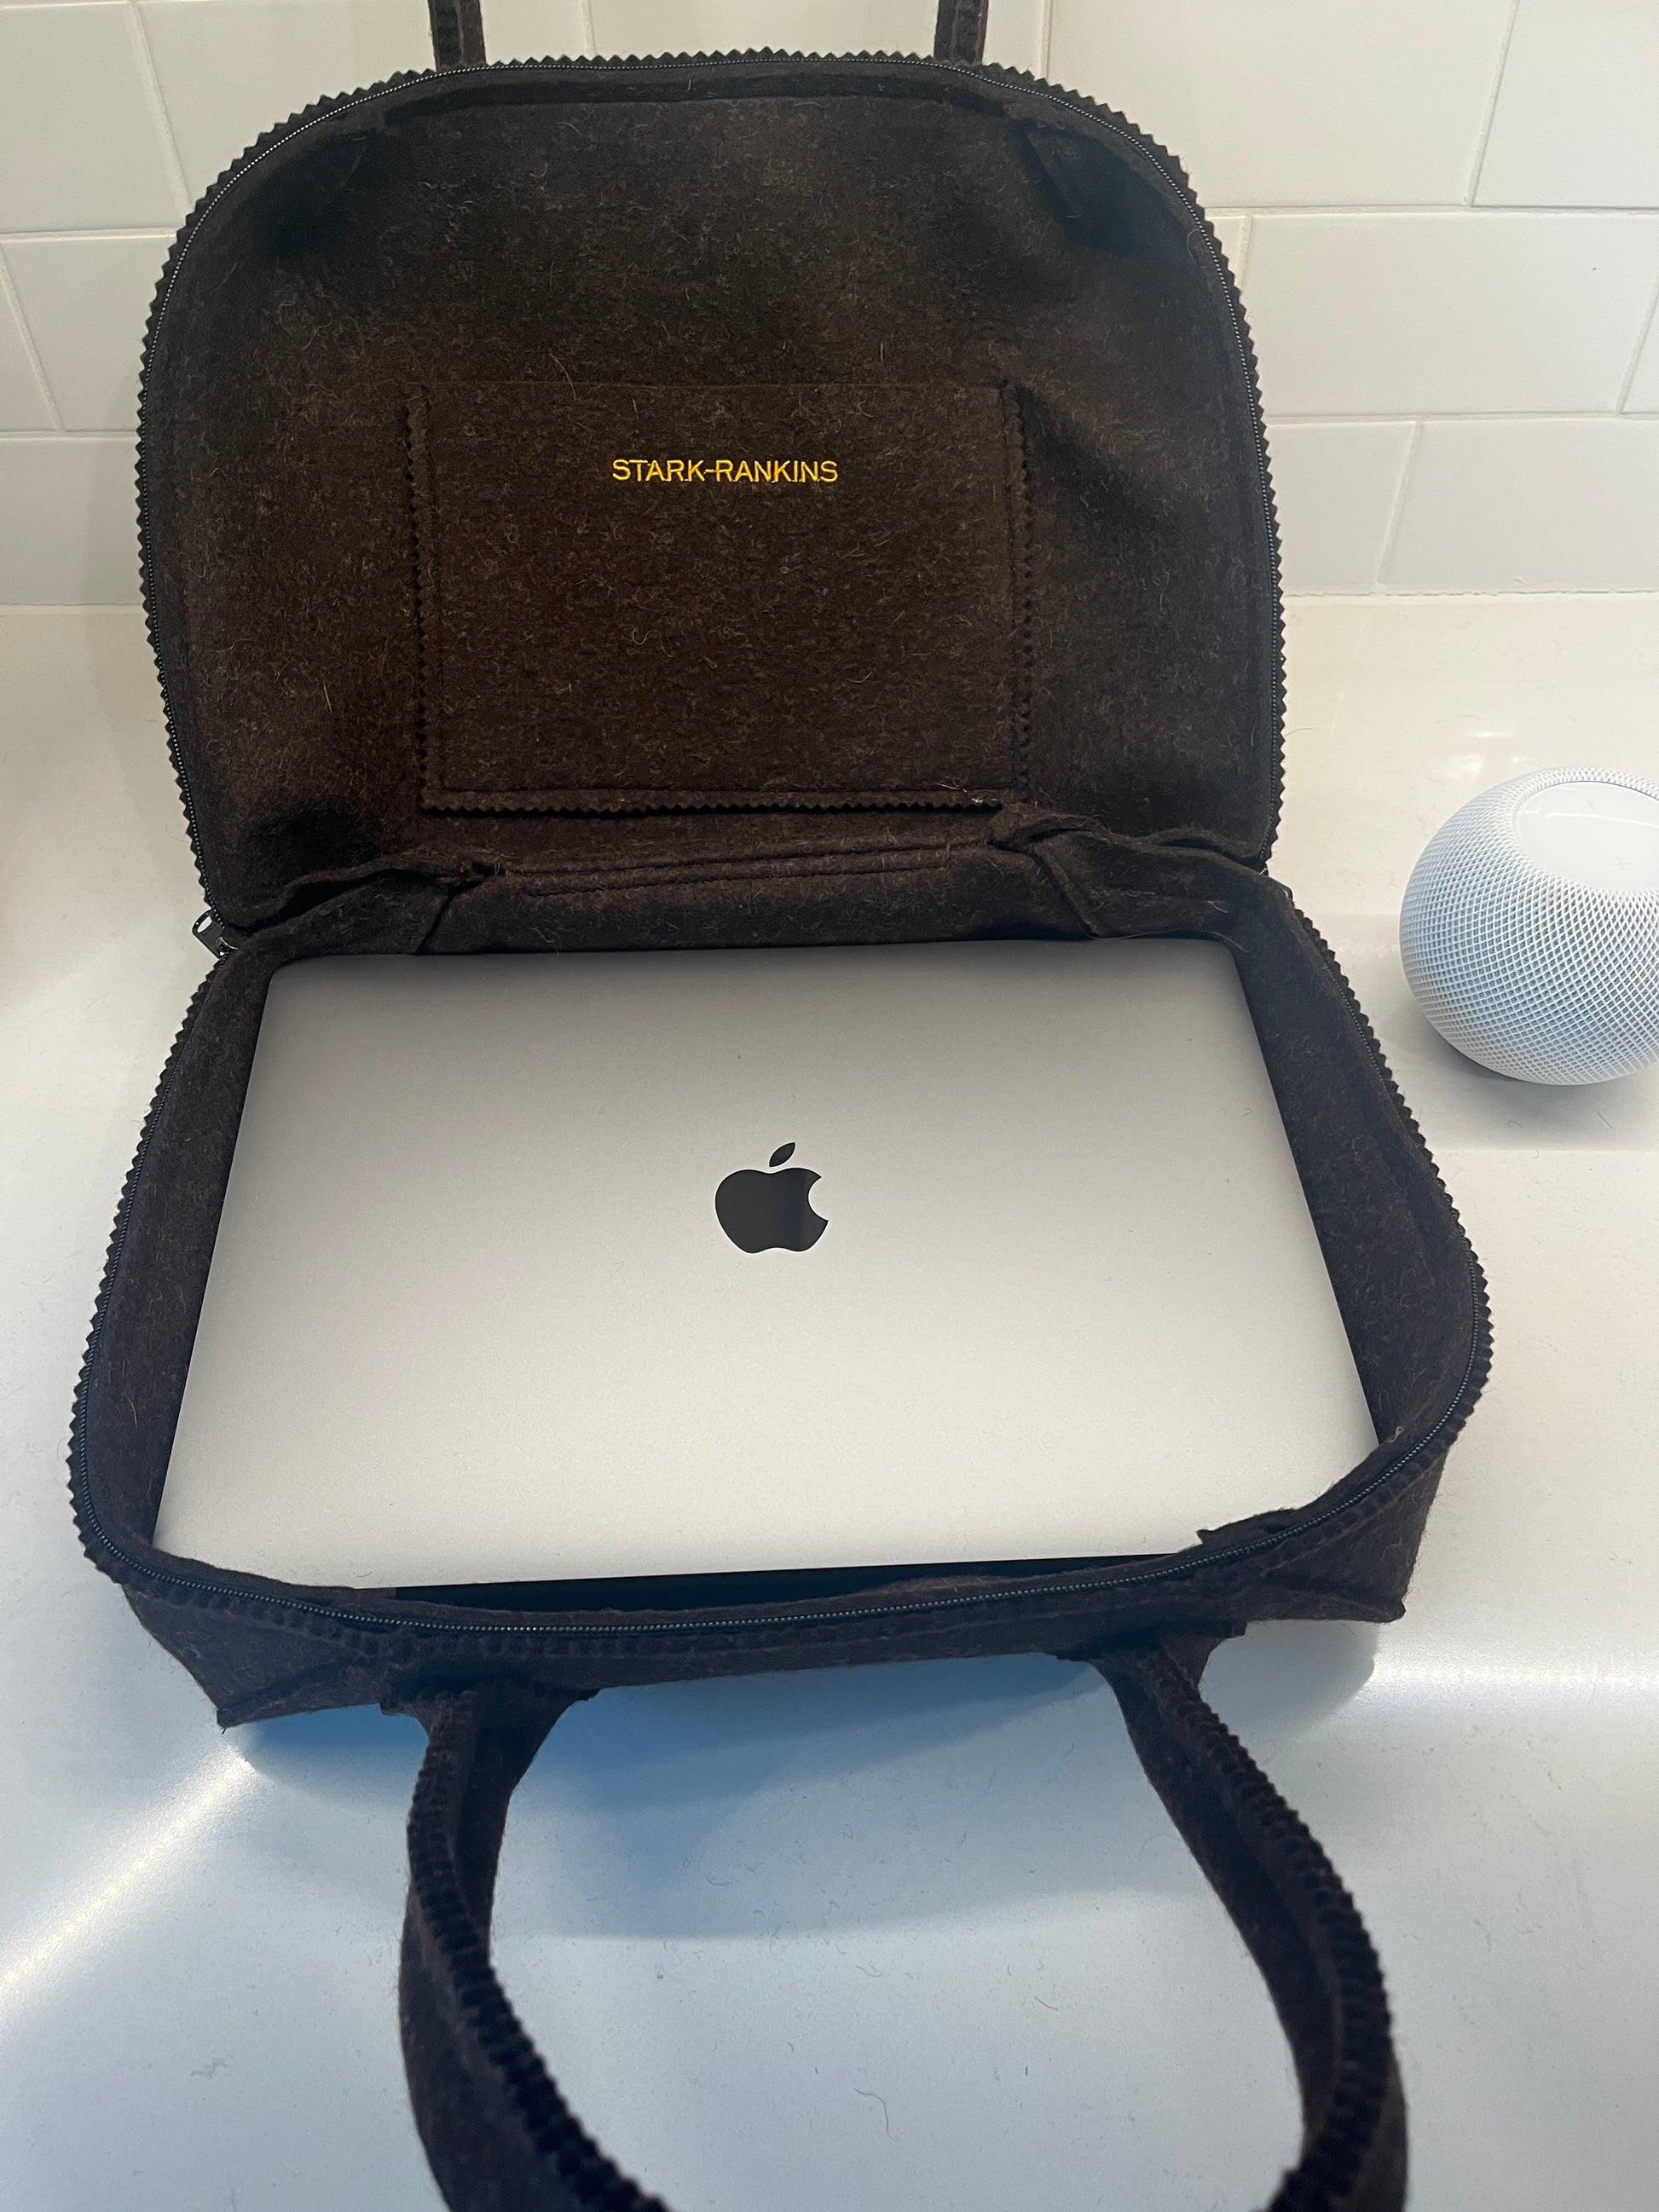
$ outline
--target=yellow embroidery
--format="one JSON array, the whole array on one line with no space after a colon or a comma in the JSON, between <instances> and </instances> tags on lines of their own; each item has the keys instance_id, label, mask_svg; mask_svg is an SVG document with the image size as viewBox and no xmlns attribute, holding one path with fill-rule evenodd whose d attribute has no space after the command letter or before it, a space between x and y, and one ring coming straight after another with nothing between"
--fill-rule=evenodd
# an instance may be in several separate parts
<instances>
[{"instance_id":1,"label":"yellow embroidery","mask_svg":"<svg viewBox=\"0 0 1659 2212\"><path fill-rule=\"evenodd\" d=\"M675 458L660 460L652 457L616 457L611 461L611 479L622 483L833 484L838 482L838 464L833 459L810 461L793 459L751 460L748 459Z\"/></svg>"}]
</instances>

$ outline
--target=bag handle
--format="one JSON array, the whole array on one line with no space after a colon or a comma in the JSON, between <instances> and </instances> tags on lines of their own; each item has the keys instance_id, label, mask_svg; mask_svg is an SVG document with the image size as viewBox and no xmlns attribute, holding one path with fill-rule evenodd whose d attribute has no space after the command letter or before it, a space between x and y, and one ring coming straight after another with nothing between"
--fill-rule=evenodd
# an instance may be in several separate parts
<instances>
[{"instance_id":1,"label":"bag handle","mask_svg":"<svg viewBox=\"0 0 1659 2212\"><path fill-rule=\"evenodd\" d=\"M488 1942L497 1863L511 1795L561 1712L588 1694L498 1685L439 1695L412 1705L430 1737L408 1826L410 1881L402 1949L399 2005L405 2063L416 2120L437 2182L452 2212L667 2212L614 2166L573 2115L513 2010L492 1968ZM1148 1777L1243 1937L1265 1978L1293 2051L1304 2116L1302 2154L1266 2212L1400 2212L1405 2197L1407 2128L1380 1968L1358 1914L1317 1843L1200 1696L1197 1682L1213 1638L1121 1644L1084 1654L1113 1686Z\"/></svg>"},{"instance_id":2,"label":"bag handle","mask_svg":"<svg viewBox=\"0 0 1659 2212\"><path fill-rule=\"evenodd\" d=\"M937 60L975 64L983 63L990 0L939 0L933 56Z\"/></svg>"},{"instance_id":3,"label":"bag handle","mask_svg":"<svg viewBox=\"0 0 1659 2212\"><path fill-rule=\"evenodd\" d=\"M431 39L435 68L441 71L483 65L487 59L480 0L428 0Z\"/></svg>"},{"instance_id":4,"label":"bag handle","mask_svg":"<svg viewBox=\"0 0 1659 2212\"><path fill-rule=\"evenodd\" d=\"M428 0L434 64L440 71L483 65L487 59L480 0ZM989 0L939 0L933 48L935 59L977 64L983 60Z\"/></svg>"},{"instance_id":5,"label":"bag handle","mask_svg":"<svg viewBox=\"0 0 1659 2212\"><path fill-rule=\"evenodd\" d=\"M1086 1654L1114 1689L1144 1771L1255 1960L1291 2046L1304 2110L1302 2154L1272 2198L1266 2212L1399 2212L1406 2199L1407 2120L1381 1967L1358 1911L1318 1842L1202 1697L1198 1683L1215 1639L1172 1638Z\"/></svg>"}]
</instances>

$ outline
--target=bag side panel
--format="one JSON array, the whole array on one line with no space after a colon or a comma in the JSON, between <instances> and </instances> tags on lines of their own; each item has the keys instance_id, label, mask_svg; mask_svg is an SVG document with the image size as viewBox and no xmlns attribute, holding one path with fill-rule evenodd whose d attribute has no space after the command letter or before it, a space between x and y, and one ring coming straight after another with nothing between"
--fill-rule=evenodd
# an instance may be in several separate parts
<instances>
[{"instance_id":1,"label":"bag side panel","mask_svg":"<svg viewBox=\"0 0 1659 2212\"><path fill-rule=\"evenodd\" d=\"M1485 1371L1486 1322L1478 1276L1446 1195L1334 965L1274 885L1210 854L1134 844L1029 819L1004 825L1030 852L983 843L945 867L924 854L913 868L734 868L726 878L680 872L510 892L500 881L440 887L410 879L365 884L271 932L220 963L182 1039L140 1152L83 1376L71 1462L76 1506L87 1548L231 1718L413 1695L420 1686L507 1670L578 1685L977 1652L1079 1649L1104 1636L1177 1625L1223 1633L1256 1617L1389 1618L1398 1611L1441 1459ZM785 1577L758 1588L751 1602L586 1608L554 1588L522 1604L375 1591L292 1589L161 1555L149 1544L269 975L282 961L346 949L410 951L442 941L568 947L765 940L787 913L797 942L1022 932L1212 935L1233 944L1261 1024L1264 1045L1368 1389L1389 1425L1377 1452L1311 1503L1292 1500L1169 1559L918 1575L829 1597L800 1595Z\"/></svg>"}]
</instances>

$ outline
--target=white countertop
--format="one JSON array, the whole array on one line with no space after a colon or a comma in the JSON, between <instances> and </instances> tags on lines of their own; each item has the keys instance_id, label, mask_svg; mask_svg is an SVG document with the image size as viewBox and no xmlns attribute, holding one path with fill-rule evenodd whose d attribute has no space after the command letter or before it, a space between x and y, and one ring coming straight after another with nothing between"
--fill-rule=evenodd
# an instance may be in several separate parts
<instances>
[{"instance_id":1,"label":"white countertop","mask_svg":"<svg viewBox=\"0 0 1659 2212\"><path fill-rule=\"evenodd\" d=\"M1492 1382L1449 1464L1402 1624L1259 1628L1216 1656L1206 1687L1329 1850L1364 1910L1387 1967L1413 2115L1413 2212L1649 2212L1659 2149L1652 2054L1659 2023L1659 1073L1582 1091L1540 1091L1482 1075L1440 1044L1411 1006L1393 948L1393 912L1421 843L1465 797L1528 768L1601 763L1659 775L1659 601L1609 599L1293 602L1285 823L1273 865L1347 964L1490 1273L1498 1342ZM567 1717L519 1795L503 1866L497 1948L508 1988L579 2112L620 2163L682 2212L940 2212L1250 2211L1295 2151L1289 2063L1254 1969L1135 1769L1109 1693L1085 1671L1034 1659L930 1665L608 1693ZM402 2212L437 2203L404 2104L392 1998L416 1728L360 1711L217 1733L206 1702L78 1552L64 1479L68 1413L108 1231L140 1120L204 956L188 933L200 907L137 610L0 610L5 863L0 870L0 1218L8 1274L0 1316L3 1899L0 1903L0 2201L12 2212Z\"/></svg>"}]
</instances>

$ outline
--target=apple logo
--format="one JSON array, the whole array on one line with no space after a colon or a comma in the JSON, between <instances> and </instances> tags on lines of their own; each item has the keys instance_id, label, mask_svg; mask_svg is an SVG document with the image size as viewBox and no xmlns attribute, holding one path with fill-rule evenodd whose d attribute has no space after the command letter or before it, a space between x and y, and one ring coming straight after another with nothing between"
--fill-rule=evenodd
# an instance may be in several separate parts
<instances>
[{"instance_id":1,"label":"apple logo","mask_svg":"<svg viewBox=\"0 0 1659 2212\"><path fill-rule=\"evenodd\" d=\"M800 1167L783 1168L796 1150L793 1142L782 1146L771 1155L768 1170L743 1169L728 1175L718 1187L714 1201L717 1218L724 1232L738 1248L750 1254L778 1248L798 1251L808 1249L815 1243L829 1224L809 1206L808 1193L819 1177L817 1172Z\"/></svg>"}]
</instances>

